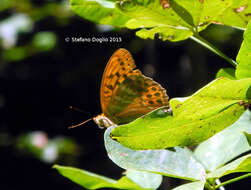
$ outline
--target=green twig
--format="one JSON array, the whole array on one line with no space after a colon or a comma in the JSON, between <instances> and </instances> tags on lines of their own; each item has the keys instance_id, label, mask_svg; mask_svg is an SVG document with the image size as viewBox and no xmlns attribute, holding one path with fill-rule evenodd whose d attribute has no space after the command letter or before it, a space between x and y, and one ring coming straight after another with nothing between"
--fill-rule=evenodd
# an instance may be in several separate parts
<instances>
[{"instance_id":1,"label":"green twig","mask_svg":"<svg viewBox=\"0 0 251 190\"><path fill-rule=\"evenodd\" d=\"M215 189L216 189L222 186L235 182L240 180L251 176L251 173L249 173L244 175L243 175L232 179L224 182L216 186L215 185Z\"/></svg>"},{"instance_id":2,"label":"green twig","mask_svg":"<svg viewBox=\"0 0 251 190\"><path fill-rule=\"evenodd\" d=\"M209 190L214 190L214 189L210 184L209 182L206 182L204 186Z\"/></svg>"},{"instance_id":3,"label":"green twig","mask_svg":"<svg viewBox=\"0 0 251 190\"><path fill-rule=\"evenodd\" d=\"M210 50L218 55L227 61L235 67L237 66L237 63L233 60L227 56L222 52L214 46L214 45L207 41L196 33L194 35L190 37L190 38L199 43Z\"/></svg>"}]
</instances>

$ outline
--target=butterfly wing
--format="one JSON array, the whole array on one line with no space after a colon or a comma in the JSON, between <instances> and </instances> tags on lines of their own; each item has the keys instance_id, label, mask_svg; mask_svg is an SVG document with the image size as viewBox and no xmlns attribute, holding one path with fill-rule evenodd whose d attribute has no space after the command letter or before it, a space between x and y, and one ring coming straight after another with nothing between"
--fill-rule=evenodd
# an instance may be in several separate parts
<instances>
[{"instance_id":1,"label":"butterfly wing","mask_svg":"<svg viewBox=\"0 0 251 190\"><path fill-rule=\"evenodd\" d=\"M109 118L114 122L118 124L127 123L157 108L164 106L168 106L168 97L166 93L164 88L160 87L162 86L150 78L143 75L138 69L134 70L136 66L133 59L131 55L127 50L123 49L119 49L113 54L108 63L106 67L105 71L103 75L101 87L101 104L104 115Z\"/></svg>"},{"instance_id":2,"label":"butterfly wing","mask_svg":"<svg viewBox=\"0 0 251 190\"><path fill-rule=\"evenodd\" d=\"M124 80L128 73L132 71L136 66L132 57L130 53L125 49L121 48L122 49L119 49L112 55L107 64L104 72L102 78L100 93L100 98L102 111L107 115L107 108L108 108L110 104L112 99L116 93L117 90L120 85Z\"/></svg>"}]
</instances>

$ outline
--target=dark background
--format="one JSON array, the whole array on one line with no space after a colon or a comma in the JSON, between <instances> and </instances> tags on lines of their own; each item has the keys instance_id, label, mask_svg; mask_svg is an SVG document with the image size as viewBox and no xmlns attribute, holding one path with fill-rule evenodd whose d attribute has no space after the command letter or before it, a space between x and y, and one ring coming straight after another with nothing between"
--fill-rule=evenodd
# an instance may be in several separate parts
<instances>
[{"instance_id":1,"label":"dark background","mask_svg":"<svg viewBox=\"0 0 251 190\"><path fill-rule=\"evenodd\" d=\"M191 40L175 43L165 42L158 40L144 40L135 36L135 31L123 30L104 32L99 31L95 24L86 21L72 13L64 17L67 22L59 25L60 18L54 15L46 15L39 19L34 19L34 27L32 31L19 34L16 46L22 46L29 42L34 34L40 31L53 31L57 37L57 42L54 48L49 51L38 53L23 59L15 61L5 60L3 55L5 48L1 47L0 74L0 132L5 139L1 139L0 171L0 190L23 189L28 190L35 189L39 190L50 189L84 189L59 175L51 166L55 163L78 167L98 174L117 179L121 176L122 170L108 159L104 146L103 137L104 130L99 129L92 121L79 128L68 130L68 126L90 118L102 112L99 100L99 91L102 74L107 62L114 51L122 47L128 49L132 54L139 69L166 88L170 98L188 96L215 78L217 71L223 67L232 67L227 62L195 42ZM29 154L25 154L15 148L16 138L22 134L33 131L45 131L50 138L60 135L74 139L80 148L78 158L73 162L68 162L62 159L48 164ZM242 32L221 26L211 26L201 35L213 43L230 57L235 59L242 40ZM68 37L121 37L123 42L115 43L74 43L64 41ZM14 5L2 10L0 17L2 21L18 11L31 15L29 11L24 10L18 5ZM250 184L250 180L246 179L226 186L227 189L243 189ZM180 184L180 181L176 179L166 178L161 189L169 189ZM30 1L34 9L44 6L52 1ZM69 110L69 106L77 107L86 113L82 113Z\"/></svg>"}]
</instances>

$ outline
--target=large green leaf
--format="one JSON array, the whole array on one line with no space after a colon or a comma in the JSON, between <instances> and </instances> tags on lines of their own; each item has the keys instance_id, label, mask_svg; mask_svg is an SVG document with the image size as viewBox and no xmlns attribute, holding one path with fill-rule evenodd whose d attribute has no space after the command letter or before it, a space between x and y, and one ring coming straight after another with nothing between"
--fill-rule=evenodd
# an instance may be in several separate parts
<instances>
[{"instance_id":1,"label":"large green leaf","mask_svg":"<svg viewBox=\"0 0 251 190\"><path fill-rule=\"evenodd\" d=\"M244 156L224 166L219 168L212 172L208 174L207 173L207 178L219 178L226 175L233 173L242 172L251 172L251 154Z\"/></svg>"},{"instance_id":2,"label":"large green leaf","mask_svg":"<svg viewBox=\"0 0 251 190\"><path fill-rule=\"evenodd\" d=\"M203 190L204 188L204 183L206 183L202 181L198 181L196 182L188 183L177 187L172 190Z\"/></svg>"},{"instance_id":3,"label":"large green leaf","mask_svg":"<svg viewBox=\"0 0 251 190\"><path fill-rule=\"evenodd\" d=\"M195 145L207 139L230 125L238 119L245 110L247 108L244 102L251 101L251 79L232 80L225 78L219 78L209 84L182 102L178 99L171 99L170 104L173 111L173 115L168 114L165 110L159 109L128 124L117 127L111 133L113 139L115 139L125 146L134 149L142 150L143 149L161 149L169 147Z\"/></svg>"},{"instance_id":4,"label":"large green leaf","mask_svg":"<svg viewBox=\"0 0 251 190\"><path fill-rule=\"evenodd\" d=\"M245 135L250 146L251 146L251 133L244 132L244 136ZM250 124L251 124L251 123L250 122Z\"/></svg>"},{"instance_id":5,"label":"large green leaf","mask_svg":"<svg viewBox=\"0 0 251 190\"><path fill-rule=\"evenodd\" d=\"M239 63L237 66L236 73L236 77L239 78L251 78L251 22L249 22L248 26L244 34L244 40L242 44L239 52L237 58L237 62ZM251 6L250 7L251 9ZM251 13L250 14L251 16Z\"/></svg>"},{"instance_id":6,"label":"large green leaf","mask_svg":"<svg viewBox=\"0 0 251 190\"><path fill-rule=\"evenodd\" d=\"M196 157L203 165L208 171L213 171L220 166L226 163L239 155L251 149L243 133L245 131L251 134L251 113L248 109L240 118L240 119L231 126L225 129L199 145L196 149L194 153Z\"/></svg>"},{"instance_id":7,"label":"large green leaf","mask_svg":"<svg viewBox=\"0 0 251 190\"><path fill-rule=\"evenodd\" d=\"M90 189L110 188L119 189L138 190L143 190L146 188L143 188L136 184L127 177L123 177L117 181L103 176L99 175L83 170L71 167L56 165L52 166L57 169L60 174L72 181L76 183L85 188Z\"/></svg>"},{"instance_id":8,"label":"large green leaf","mask_svg":"<svg viewBox=\"0 0 251 190\"><path fill-rule=\"evenodd\" d=\"M220 13L216 20L216 22L218 22L221 24L244 29L246 28L247 24L251 19L251 1L249 0L227 0L226 3L228 3L227 7L224 11Z\"/></svg>"},{"instance_id":9,"label":"large green leaf","mask_svg":"<svg viewBox=\"0 0 251 190\"><path fill-rule=\"evenodd\" d=\"M181 148L177 147L174 150L176 151L164 150L154 150L138 151L127 148L123 146L119 143L115 141L110 138L110 132L115 127L111 127L106 130L104 137L105 139L105 145L109 158L115 163L122 168L127 169L132 169L136 170L152 172L161 174L167 176L185 179L190 180L200 180L205 178L205 171L201 164L194 158L192 152L185 148Z\"/></svg>"},{"instance_id":10,"label":"large green leaf","mask_svg":"<svg viewBox=\"0 0 251 190\"><path fill-rule=\"evenodd\" d=\"M154 38L155 34L159 34L159 37L164 40L177 41L184 40L196 33L206 28L210 23L219 23L240 28L245 28L249 19L250 21L250 11L251 3L246 0L241 0L239 3L234 0L205 0L201 1L197 0L174 0L170 1L170 8L163 8L161 5L159 0L125 0L121 1L97 0L71 0L72 10L86 19L101 24L107 24L119 27L126 27L132 29L141 29L136 34L143 38Z\"/></svg>"},{"instance_id":11,"label":"large green leaf","mask_svg":"<svg viewBox=\"0 0 251 190\"><path fill-rule=\"evenodd\" d=\"M163 9L160 4L159 0L138 0L134 1L125 1L122 3L117 3L116 5L119 10L132 18L126 24L127 27L131 29L144 28L136 33L141 37L154 39L155 34L159 34L160 38L164 40L176 41L183 40L194 34L192 33L195 22L191 14L196 14L200 6L199 1L184 1L177 3L175 1L169 2L173 4L170 9ZM179 5L183 3L183 6Z\"/></svg>"},{"instance_id":12,"label":"large green leaf","mask_svg":"<svg viewBox=\"0 0 251 190\"><path fill-rule=\"evenodd\" d=\"M146 172L134 170L127 170L126 172L126 176L134 182L142 187L146 189L157 189L161 184L162 180L162 176L158 174Z\"/></svg>"},{"instance_id":13,"label":"large green leaf","mask_svg":"<svg viewBox=\"0 0 251 190\"><path fill-rule=\"evenodd\" d=\"M82 17L93 22L101 24L105 24L114 26L119 27L124 27L126 22L128 21L129 17L123 14L116 9L115 10L115 6L114 2L107 0L97 0L93 1L89 0L71 0L71 6L72 10Z\"/></svg>"},{"instance_id":14,"label":"large green leaf","mask_svg":"<svg viewBox=\"0 0 251 190\"><path fill-rule=\"evenodd\" d=\"M217 73L216 78L225 77L229 78L230 79L235 80L236 79L235 76L235 69L231 68L224 68L220 69Z\"/></svg>"}]
</instances>

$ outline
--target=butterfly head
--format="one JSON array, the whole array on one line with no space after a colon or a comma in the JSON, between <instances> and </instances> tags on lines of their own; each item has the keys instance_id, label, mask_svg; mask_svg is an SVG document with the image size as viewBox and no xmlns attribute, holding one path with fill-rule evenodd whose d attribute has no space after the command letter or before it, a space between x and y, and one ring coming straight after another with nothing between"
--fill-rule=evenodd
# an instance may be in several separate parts
<instances>
[{"instance_id":1,"label":"butterfly head","mask_svg":"<svg viewBox=\"0 0 251 190\"><path fill-rule=\"evenodd\" d=\"M94 122L100 127L98 128L103 128L101 129L110 127L115 124L103 114L102 114L100 115L99 115L93 118Z\"/></svg>"}]
</instances>

